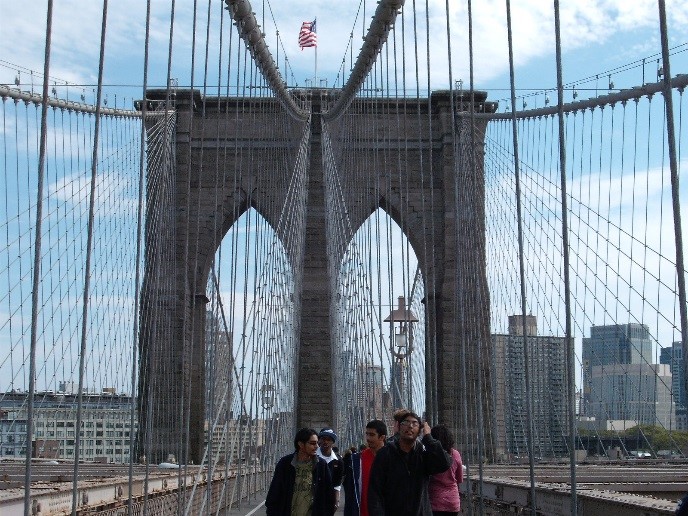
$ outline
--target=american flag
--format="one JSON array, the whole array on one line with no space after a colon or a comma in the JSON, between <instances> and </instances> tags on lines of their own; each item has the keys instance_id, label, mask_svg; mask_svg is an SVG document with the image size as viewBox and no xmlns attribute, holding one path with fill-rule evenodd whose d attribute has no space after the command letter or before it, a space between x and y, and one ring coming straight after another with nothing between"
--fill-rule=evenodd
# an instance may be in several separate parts
<instances>
[{"instance_id":1,"label":"american flag","mask_svg":"<svg viewBox=\"0 0 688 516\"><path fill-rule=\"evenodd\" d=\"M307 47L317 47L316 20L314 20L311 22L304 21L301 27L298 38L299 44L302 50Z\"/></svg>"}]
</instances>

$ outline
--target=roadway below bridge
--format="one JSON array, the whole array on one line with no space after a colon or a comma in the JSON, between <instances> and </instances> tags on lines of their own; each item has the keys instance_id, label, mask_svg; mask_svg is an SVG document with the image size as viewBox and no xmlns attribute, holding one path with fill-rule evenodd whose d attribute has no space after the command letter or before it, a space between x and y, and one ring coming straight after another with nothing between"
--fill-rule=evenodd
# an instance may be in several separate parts
<instances>
[{"instance_id":1,"label":"roadway below bridge","mask_svg":"<svg viewBox=\"0 0 688 516\"><path fill-rule=\"evenodd\" d=\"M678 500L688 492L688 460L669 462L640 461L634 462L603 462L592 464L580 464L576 468L578 514L603 514L623 516L674 514ZM470 482L464 482L461 487L462 493L468 500L469 495L474 508L483 508L485 514L509 514L529 505L531 496L530 473L528 464L513 465L484 465L481 477L477 466L469 467ZM535 468L535 494L538 514L555 515L571 515L571 497L570 466L566 464L537 464Z\"/></svg>"},{"instance_id":2,"label":"roadway below bridge","mask_svg":"<svg viewBox=\"0 0 688 516\"><path fill-rule=\"evenodd\" d=\"M128 465L102 464L81 464L79 468L78 494L79 514L121 515L128 505L130 484L134 509L133 514L139 514L144 505L148 504L148 514L170 514L176 511L179 492L190 502L192 507L201 508L207 499L226 516L249 516L265 514L263 503L272 472L256 466L244 466L237 468L217 467L209 483L206 469L194 466L184 469L161 469L155 466L134 465L131 483ZM639 461L622 463L616 462L577 465L576 471L579 514L611 514L622 516L674 514L677 502L688 490L688 461L661 462ZM464 513L470 505L487 515L512 514L529 506L531 495L529 466L525 465L483 465L482 475L477 466L468 464L469 479L461 485ZM31 506L32 514L46 516L71 513L73 464L52 462L32 464ZM570 465L563 464L539 464L535 466L535 492L538 514L555 515L570 515ZM7 516L24 515L24 463L0 462L0 514Z\"/></svg>"},{"instance_id":3,"label":"roadway below bridge","mask_svg":"<svg viewBox=\"0 0 688 516\"><path fill-rule=\"evenodd\" d=\"M132 514L162 515L176 514L179 506L189 508L189 514L201 514L208 510L212 513L219 511L224 514L231 514L228 509L246 504L258 504L271 474L256 465L232 467L217 466L211 476L205 467L193 466L186 468L161 468L156 465L134 465L130 482L129 465L84 463L79 465L79 480L77 484L77 514L116 516L127 514L131 496ZM71 514L73 501L73 463L54 461L42 461L32 465L32 478L30 498L30 515L35 516L53 516ZM0 462L0 515L5 516L23 516L25 492L24 485L24 464L17 462ZM179 503L181 493L183 502Z\"/></svg>"}]
</instances>

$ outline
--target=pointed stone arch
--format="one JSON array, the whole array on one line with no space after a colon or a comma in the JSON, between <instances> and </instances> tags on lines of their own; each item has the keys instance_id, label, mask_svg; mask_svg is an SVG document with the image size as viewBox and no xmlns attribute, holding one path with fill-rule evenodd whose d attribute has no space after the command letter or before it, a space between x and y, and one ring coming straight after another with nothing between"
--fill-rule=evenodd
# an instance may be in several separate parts
<instances>
[{"instance_id":1,"label":"pointed stone arch","mask_svg":"<svg viewBox=\"0 0 688 516\"><path fill-rule=\"evenodd\" d=\"M417 254L407 235L393 216L380 206L371 213L355 231L348 244L339 268L339 290L336 294L338 320L334 322L341 328L347 328L345 313L358 312L362 305L371 308L362 310L356 320L361 329L352 329L342 342L341 336L335 343L335 352L339 351L338 360L349 363L345 367L348 372L356 371L356 378L349 379L339 373L340 391L343 383L354 390L358 389L353 398L349 394L343 410L341 391L337 401L338 423L346 425L341 431L355 440L364 426L372 418L389 422L393 408L410 407L421 413L425 408L425 311L421 303L412 309L413 286L415 281L418 262ZM383 321L397 307L400 297L404 298L407 307L419 318L420 324L414 325L414 351L407 361L396 360L393 355L392 324ZM365 385L380 390L370 392L360 387L362 371L379 367L380 385ZM415 291L415 299L418 303L424 295L425 283L421 273L420 288ZM410 395L411 387L420 383L424 388ZM413 371L417 374L420 369L422 375L410 381ZM362 331L366 337L358 338Z\"/></svg>"},{"instance_id":2,"label":"pointed stone arch","mask_svg":"<svg viewBox=\"0 0 688 516\"><path fill-rule=\"evenodd\" d=\"M179 461L199 463L202 459L204 442L205 374L200 357L204 356L206 289L209 271L216 251L228 229L246 211L253 208L265 219L284 243L284 227L280 228L279 215L268 208L285 205L294 162L302 140L308 136L305 123L291 119L275 99L202 98L199 91L177 91L175 106L177 116L172 189L162 201L173 214L164 221L154 218L147 219L145 242L147 248L164 233L167 240L162 243L166 255L163 275L170 284L165 292L160 291L157 285L145 280L142 295L140 335L141 360L139 379L139 410L141 425L150 429L148 460L161 462L174 452ZM165 100L165 90L156 90L147 93L149 100ZM287 248L293 266L299 266L298 255ZM147 404L151 396L158 400L156 408L150 409ZM166 346L170 352L155 353L162 346ZM267 126L272 133L269 139L263 134ZM143 449L143 439L139 437L138 448ZM177 376L177 382L170 382L169 376ZM188 429L179 423L188 420ZM167 342L159 342L163 334Z\"/></svg>"},{"instance_id":3,"label":"pointed stone arch","mask_svg":"<svg viewBox=\"0 0 688 516\"><path fill-rule=\"evenodd\" d=\"M425 279L427 324L426 341L431 344L437 367L434 373L438 392L427 392L434 416L475 443L489 420L488 392L489 306L485 266L483 175L484 118L473 127L451 112L452 105L465 111L473 93L464 90L452 103L449 92L434 92L429 100L365 99L359 126L375 128L354 148L346 149L355 165L341 183L353 185L341 193L351 228L357 228L381 205L410 239ZM191 191L179 191L175 197L177 227L172 245L177 254L188 253L181 242L200 242L187 251L196 263L209 264L218 241L217 228L226 227L233 214L218 213L216 201L203 195L204 190L217 191L217 169L237 171L234 182L222 190L223 206L256 206L280 236L279 219L264 206L283 206L289 183L288 174L273 174L308 144L308 175L305 255L302 249L286 249L289 256L303 256L300 334L295 416L296 426L324 426L333 420L331 407L334 390L331 372L313 375L313 357L330 349L330 319L321 307L331 306L326 251L326 227L324 221L323 138L334 137L348 129L332 120L323 125L320 104L328 95L311 97L312 116L308 123L289 120L275 99L201 99L199 92L177 91L176 184ZM169 273L174 276L174 291L166 294L161 320L142 323L141 341L144 351L156 325L172 321L175 338L164 371L193 379L192 396L202 372L190 371L184 357L195 351L200 324L185 325L180 321L196 319L205 297L202 271L187 272L177 265ZM175 427L179 417L158 420L141 406L142 424L155 420L157 454L164 458L171 442L190 442L179 458L199 461L203 446L203 410L191 413L188 434ZM464 395L470 398L467 428L463 423L455 394L465 386ZM486 95L477 93L473 100L478 111L494 110L495 106L485 102ZM389 149L407 149L403 162L380 151L380 144ZM456 185L467 186L476 194L457 203ZM460 373L461 348L470 362L468 377ZM177 393L167 393L171 412L191 411L174 405ZM274 127L277 116L284 122L266 138L265 129ZM477 449L465 449L467 459L478 458ZM492 447L489 441L483 443L483 455L490 456ZM140 376L157 372L143 364ZM376 173L377 183L368 180L369 171ZM252 113L238 122L240 113ZM145 403L146 393L143 389L140 398ZM220 160L219 150L227 151Z\"/></svg>"}]
</instances>

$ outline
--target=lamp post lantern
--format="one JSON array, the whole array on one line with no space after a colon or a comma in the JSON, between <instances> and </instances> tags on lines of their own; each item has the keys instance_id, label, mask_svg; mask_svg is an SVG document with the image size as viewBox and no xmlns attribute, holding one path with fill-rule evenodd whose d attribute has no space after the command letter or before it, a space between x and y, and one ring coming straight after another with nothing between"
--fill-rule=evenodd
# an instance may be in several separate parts
<instances>
[{"instance_id":1,"label":"lamp post lantern","mask_svg":"<svg viewBox=\"0 0 688 516\"><path fill-rule=\"evenodd\" d=\"M269 411L274 406L275 390L275 386L271 384L264 384L261 388L261 403L264 410Z\"/></svg>"},{"instance_id":2,"label":"lamp post lantern","mask_svg":"<svg viewBox=\"0 0 688 516\"><path fill-rule=\"evenodd\" d=\"M391 312L384 322L389 322L391 331L390 350L392 354L391 383L393 408L410 407L411 403L410 394L410 374L408 361L414 348L413 335L413 323L418 322L418 318L405 306L405 297L401 295L398 299L398 307ZM408 384L408 397L403 398L405 380Z\"/></svg>"},{"instance_id":3,"label":"lamp post lantern","mask_svg":"<svg viewBox=\"0 0 688 516\"><path fill-rule=\"evenodd\" d=\"M270 463L274 459L275 447L274 441L277 434L278 416L273 421L272 413L275 403L275 395L276 389L273 384L264 383L260 388L261 398L260 396L261 405L264 411L264 425L263 430L265 437L263 443L262 454L262 462L264 466Z\"/></svg>"}]
</instances>

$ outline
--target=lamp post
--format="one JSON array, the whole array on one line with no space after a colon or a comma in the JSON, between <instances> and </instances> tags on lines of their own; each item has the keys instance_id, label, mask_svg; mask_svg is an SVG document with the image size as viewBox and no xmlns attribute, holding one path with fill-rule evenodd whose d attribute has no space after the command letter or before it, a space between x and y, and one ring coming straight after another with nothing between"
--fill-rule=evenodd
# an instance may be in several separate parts
<instances>
[{"instance_id":1,"label":"lamp post","mask_svg":"<svg viewBox=\"0 0 688 516\"><path fill-rule=\"evenodd\" d=\"M264 384L261 388L261 401L262 407L266 412L273 408L274 404L275 392L275 386L271 384Z\"/></svg>"},{"instance_id":2,"label":"lamp post","mask_svg":"<svg viewBox=\"0 0 688 516\"><path fill-rule=\"evenodd\" d=\"M261 405L264 411L264 415L263 419L264 423L263 431L265 436L262 449L262 461L263 466L273 459L274 449L274 443L276 428L276 422L273 422L271 413L275 403L275 395L276 389L274 385L265 383L260 389L261 395Z\"/></svg>"},{"instance_id":3,"label":"lamp post","mask_svg":"<svg viewBox=\"0 0 688 516\"><path fill-rule=\"evenodd\" d=\"M405 297L401 296L398 299L398 308L392 311L390 315L383 322L389 322L392 337L390 340L390 349L392 356L391 380L393 408L396 409L405 406L410 407L412 401L410 394L410 381L407 361L413 351L413 323L418 322L418 318L409 310L405 307ZM404 386L405 375L406 380L409 383L408 390L409 395L405 401L402 396ZM404 369L408 370L404 376Z\"/></svg>"}]
</instances>

